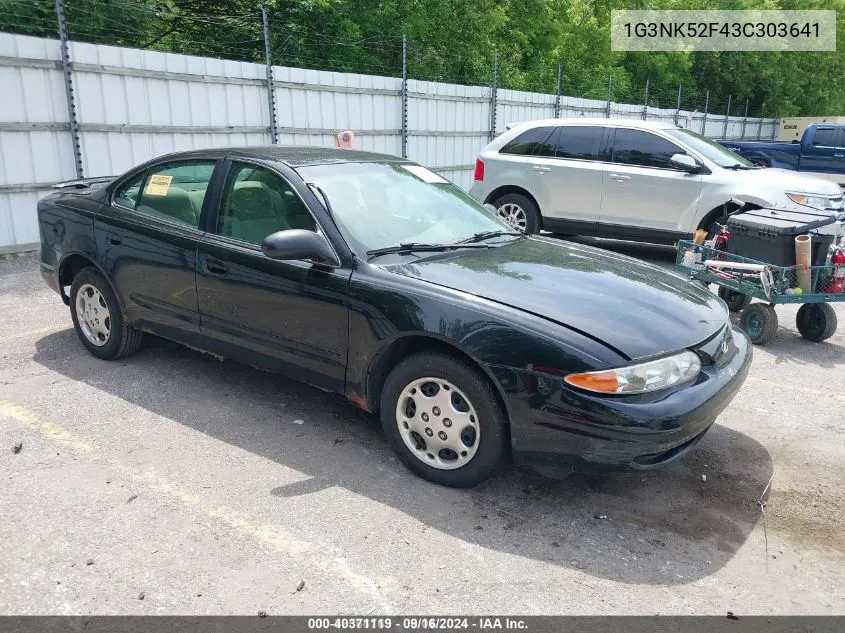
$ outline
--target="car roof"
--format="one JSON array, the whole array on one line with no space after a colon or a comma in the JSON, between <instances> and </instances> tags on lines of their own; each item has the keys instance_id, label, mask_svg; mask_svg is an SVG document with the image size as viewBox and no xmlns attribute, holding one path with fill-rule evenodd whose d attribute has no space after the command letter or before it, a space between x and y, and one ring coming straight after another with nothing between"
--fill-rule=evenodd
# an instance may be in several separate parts
<instances>
[{"instance_id":1,"label":"car roof","mask_svg":"<svg viewBox=\"0 0 845 633\"><path fill-rule=\"evenodd\" d=\"M656 130L677 129L680 127L670 122L656 121L646 121L635 119L611 118L594 118L579 117L571 118L545 119L515 123L509 126L511 130L517 127L524 128L539 126L577 125L582 126L625 127L627 128L649 130Z\"/></svg>"},{"instance_id":2,"label":"car roof","mask_svg":"<svg viewBox=\"0 0 845 633\"><path fill-rule=\"evenodd\" d=\"M173 153L160 158L175 159L209 157L216 158L227 156L236 156L271 160L281 162L292 167L296 167L325 164L331 164L360 162L381 163L406 163L411 162L401 158L385 154L349 149L305 146L261 145L259 146L248 146L204 149Z\"/></svg>"}]
</instances>

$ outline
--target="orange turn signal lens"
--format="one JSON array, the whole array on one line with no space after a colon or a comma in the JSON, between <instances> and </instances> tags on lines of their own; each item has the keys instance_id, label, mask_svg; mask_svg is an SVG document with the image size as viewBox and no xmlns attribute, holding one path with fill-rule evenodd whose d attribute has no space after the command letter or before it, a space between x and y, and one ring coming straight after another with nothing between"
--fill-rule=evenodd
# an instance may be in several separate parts
<instances>
[{"instance_id":1,"label":"orange turn signal lens","mask_svg":"<svg viewBox=\"0 0 845 633\"><path fill-rule=\"evenodd\" d=\"M564 379L567 383L573 386L595 392L612 393L617 393L619 387L617 375L614 371L603 371L568 375Z\"/></svg>"}]
</instances>

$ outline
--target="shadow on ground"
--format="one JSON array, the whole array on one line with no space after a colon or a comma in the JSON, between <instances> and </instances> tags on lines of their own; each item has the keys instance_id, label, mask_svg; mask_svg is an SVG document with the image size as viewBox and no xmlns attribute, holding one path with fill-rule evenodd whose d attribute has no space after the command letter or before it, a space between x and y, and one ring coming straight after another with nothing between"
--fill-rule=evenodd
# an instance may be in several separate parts
<instances>
[{"instance_id":1,"label":"shadow on ground","mask_svg":"<svg viewBox=\"0 0 845 633\"><path fill-rule=\"evenodd\" d=\"M716 424L696 451L661 471L625 477L573 477L557 482L513 466L492 480L470 491L441 488L414 477L397 461L384 440L376 417L359 411L340 396L326 394L296 382L228 361L224 362L150 336L136 356L110 363L97 360L86 353L71 328L36 341L35 361L45 367L183 425L303 473L311 479L266 490L267 494L282 498L313 493L337 485L408 515L449 535L483 547L583 570L590 575L637 584L680 584L714 573L744 544L761 515L757 502L772 474L772 461L763 446L745 435ZM303 425L290 424L294 419L306 421Z\"/></svg>"}]
</instances>

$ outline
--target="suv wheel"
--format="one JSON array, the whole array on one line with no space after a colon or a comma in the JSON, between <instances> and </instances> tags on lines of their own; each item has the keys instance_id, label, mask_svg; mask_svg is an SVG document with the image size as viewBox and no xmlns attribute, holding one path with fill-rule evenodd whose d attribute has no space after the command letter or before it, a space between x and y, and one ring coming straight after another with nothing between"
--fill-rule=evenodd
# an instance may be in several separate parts
<instances>
[{"instance_id":1,"label":"suv wheel","mask_svg":"<svg viewBox=\"0 0 845 633\"><path fill-rule=\"evenodd\" d=\"M541 218L539 210L534 202L525 195L512 193L499 197L493 204L499 217L515 228L526 233L535 234L539 232L541 224Z\"/></svg>"}]
</instances>

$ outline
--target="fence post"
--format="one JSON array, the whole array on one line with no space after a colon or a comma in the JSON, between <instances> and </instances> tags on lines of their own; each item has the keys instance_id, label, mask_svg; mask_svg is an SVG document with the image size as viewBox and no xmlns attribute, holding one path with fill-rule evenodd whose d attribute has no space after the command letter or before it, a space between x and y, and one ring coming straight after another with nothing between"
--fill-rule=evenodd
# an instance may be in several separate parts
<instances>
[{"instance_id":1,"label":"fence post","mask_svg":"<svg viewBox=\"0 0 845 633\"><path fill-rule=\"evenodd\" d=\"M498 53L495 53L494 58L493 70L490 101L489 130L488 137L491 142L495 138L496 122L497 97L498 87L497 83L498 77Z\"/></svg>"},{"instance_id":2,"label":"fence post","mask_svg":"<svg viewBox=\"0 0 845 633\"><path fill-rule=\"evenodd\" d=\"M557 69L556 95L554 107L554 118L560 118L561 87L562 83L562 66L559 62Z\"/></svg>"},{"instance_id":3,"label":"fence post","mask_svg":"<svg viewBox=\"0 0 845 633\"><path fill-rule=\"evenodd\" d=\"M613 83L612 79L612 75L609 75L608 84L608 92L606 110L606 118L610 118L611 110L612 83Z\"/></svg>"},{"instance_id":4,"label":"fence post","mask_svg":"<svg viewBox=\"0 0 845 633\"><path fill-rule=\"evenodd\" d=\"M266 69L266 83L268 95L268 110L270 125L271 144L278 144L278 132L276 116L275 100L271 58L269 36L269 28L267 8L265 6L262 10L262 16Z\"/></svg>"},{"instance_id":5,"label":"fence post","mask_svg":"<svg viewBox=\"0 0 845 633\"><path fill-rule=\"evenodd\" d=\"M79 129L76 113L73 85L71 73L72 69L68 51L68 40L67 27L62 0L55 0L55 8L57 17L60 41L60 54L67 102L70 131L77 179L84 178L81 151Z\"/></svg>"},{"instance_id":6,"label":"fence post","mask_svg":"<svg viewBox=\"0 0 845 633\"><path fill-rule=\"evenodd\" d=\"M729 122L730 110L732 95L729 95L727 107L724 122L723 133L722 138L725 139L727 138L727 134L728 126Z\"/></svg>"},{"instance_id":7,"label":"fence post","mask_svg":"<svg viewBox=\"0 0 845 633\"><path fill-rule=\"evenodd\" d=\"M680 84L678 90L677 103L676 112L674 118L674 123L677 127L680 113L681 103L681 86Z\"/></svg>"},{"instance_id":8,"label":"fence post","mask_svg":"<svg viewBox=\"0 0 845 633\"><path fill-rule=\"evenodd\" d=\"M746 138L745 137L747 123L749 103L749 101L747 98L745 106L745 110L742 127L741 138L742 139Z\"/></svg>"},{"instance_id":9,"label":"fence post","mask_svg":"<svg viewBox=\"0 0 845 633\"><path fill-rule=\"evenodd\" d=\"M408 72L407 63L408 59L407 38L405 34L402 35L402 75L401 98L401 154L402 158L407 158L407 148L408 132L407 128L408 118Z\"/></svg>"},{"instance_id":10,"label":"fence post","mask_svg":"<svg viewBox=\"0 0 845 633\"><path fill-rule=\"evenodd\" d=\"M649 80L647 77L645 88L644 105L641 117L643 121L646 120L648 115L647 108L648 110L649 90Z\"/></svg>"},{"instance_id":11,"label":"fence post","mask_svg":"<svg viewBox=\"0 0 845 633\"><path fill-rule=\"evenodd\" d=\"M761 107L761 111L760 116L758 123L758 127L757 140L762 140L762 129L763 121L765 110L765 102L763 102Z\"/></svg>"},{"instance_id":12,"label":"fence post","mask_svg":"<svg viewBox=\"0 0 845 633\"><path fill-rule=\"evenodd\" d=\"M701 132L702 136L706 136L706 128L708 112L709 100L709 91L706 91L705 103L704 108L704 112L702 120L702 130Z\"/></svg>"}]
</instances>

